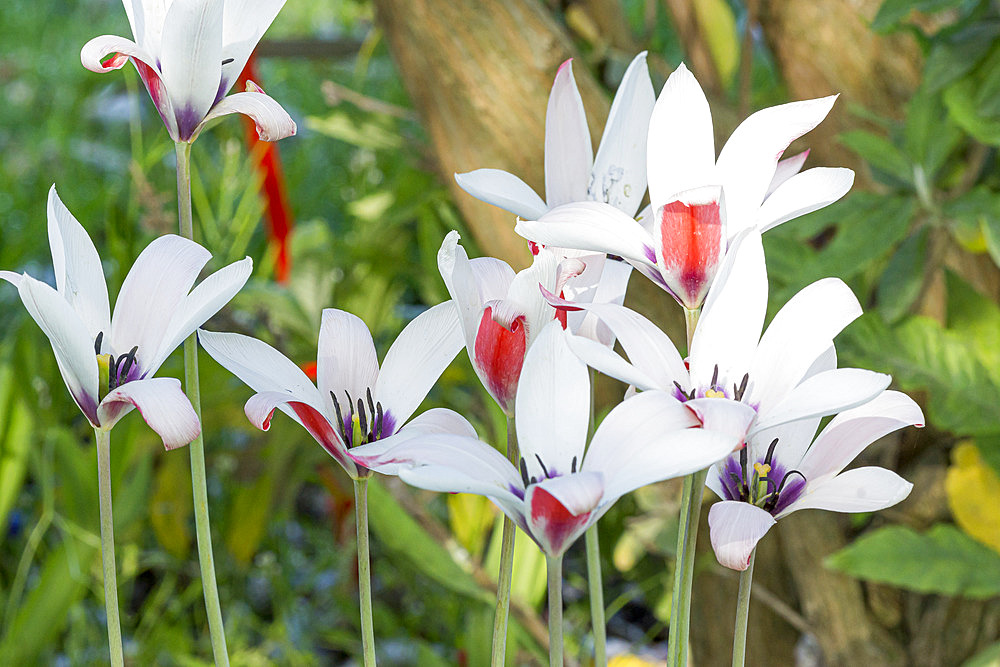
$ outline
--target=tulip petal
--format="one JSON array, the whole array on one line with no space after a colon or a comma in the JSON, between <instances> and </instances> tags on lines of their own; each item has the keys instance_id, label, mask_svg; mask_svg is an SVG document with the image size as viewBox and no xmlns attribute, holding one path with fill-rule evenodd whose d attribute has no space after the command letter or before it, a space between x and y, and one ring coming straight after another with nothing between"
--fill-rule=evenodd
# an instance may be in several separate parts
<instances>
[{"instance_id":1,"label":"tulip petal","mask_svg":"<svg viewBox=\"0 0 1000 667\"><path fill-rule=\"evenodd\" d=\"M92 241L85 230L59 198L54 185L50 188L48 200L48 233L58 291L83 321L90 339L94 340L100 332L110 333L110 311L107 287L100 258Z\"/></svg>"},{"instance_id":2,"label":"tulip petal","mask_svg":"<svg viewBox=\"0 0 1000 667\"><path fill-rule=\"evenodd\" d=\"M549 98L546 115L544 159L545 163L546 201L550 208L566 203L585 200L593 161L593 151L584 107L572 73L572 61L567 59L558 70Z\"/></svg>"},{"instance_id":3,"label":"tulip petal","mask_svg":"<svg viewBox=\"0 0 1000 667\"><path fill-rule=\"evenodd\" d=\"M407 440L429 435L457 435L473 439L479 439L475 429L465 418L452 410L444 408L432 408L411 420L393 434L368 444L348 450L353 460L364 465L366 461L373 462L379 460L382 455ZM376 471L386 474L396 474L387 468L380 468ZM362 451L363 459L357 455Z\"/></svg>"},{"instance_id":4,"label":"tulip petal","mask_svg":"<svg viewBox=\"0 0 1000 667\"><path fill-rule=\"evenodd\" d=\"M757 413L755 409L749 405L731 399L715 397L717 398L697 398L684 402L685 406L696 414L701 423L703 428L729 437L732 441L732 449L737 449L742 445Z\"/></svg>"},{"instance_id":5,"label":"tulip petal","mask_svg":"<svg viewBox=\"0 0 1000 667\"><path fill-rule=\"evenodd\" d=\"M608 347L597 342L581 336L571 336L568 340L569 347L584 363L601 373L625 383L636 387L644 391L665 389L664 385L644 372L641 368L626 361Z\"/></svg>"},{"instance_id":6,"label":"tulip petal","mask_svg":"<svg viewBox=\"0 0 1000 667\"><path fill-rule=\"evenodd\" d=\"M775 190L790 178L800 172L811 150L808 149L791 157L780 160L777 164L774 175L768 187L765 198L770 196Z\"/></svg>"},{"instance_id":7,"label":"tulip petal","mask_svg":"<svg viewBox=\"0 0 1000 667\"><path fill-rule=\"evenodd\" d=\"M604 260L600 279L591 298L592 303L622 306L633 267L625 261ZM586 313L580 324L574 329L574 333L594 340L610 348L614 346L617 337L600 319L596 314Z\"/></svg>"},{"instance_id":8,"label":"tulip petal","mask_svg":"<svg viewBox=\"0 0 1000 667\"><path fill-rule=\"evenodd\" d=\"M125 383L108 393L98 407L98 416L103 428L110 428L134 406L149 426L161 437L164 446L168 451L188 444L200 435L201 429L199 420L179 381L173 378L148 378Z\"/></svg>"},{"instance_id":9,"label":"tulip petal","mask_svg":"<svg viewBox=\"0 0 1000 667\"><path fill-rule=\"evenodd\" d=\"M725 253L727 242L723 196L721 189L714 185L678 193L677 199L657 208L654 235L657 266L670 291L685 308L694 309L701 306Z\"/></svg>"},{"instance_id":10,"label":"tulip petal","mask_svg":"<svg viewBox=\"0 0 1000 667\"><path fill-rule=\"evenodd\" d=\"M199 125L217 100L221 81L223 10L224 3L217 0L172 0L164 20L160 52L160 70L162 80L170 96L177 122L179 141L191 141Z\"/></svg>"},{"instance_id":11,"label":"tulip petal","mask_svg":"<svg viewBox=\"0 0 1000 667\"><path fill-rule=\"evenodd\" d=\"M271 24L285 3L285 0L225 0L223 15L222 38L223 45L222 60L228 62L222 66L222 74L219 95L225 95L244 68L251 54L264 33ZM272 139L262 139L268 142Z\"/></svg>"},{"instance_id":12,"label":"tulip petal","mask_svg":"<svg viewBox=\"0 0 1000 667\"><path fill-rule=\"evenodd\" d=\"M584 530L595 522L600 515L595 513L603 495L602 475L597 472L584 472L544 480L527 488L524 501L527 508L527 531L546 554L556 557L562 555Z\"/></svg>"},{"instance_id":13,"label":"tulip petal","mask_svg":"<svg viewBox=\"0 0 1000 667\"><path fill-rule=\"evenodd\" d=\"M141 61L150 67L156 67L156 60L152 54L132 40L113 35L101 35L90 40L81 48L81 62L84 67L91 71L98 73L103 73L122 68L128 61L128 57ZM106 62L102 62L107 56L112 54L116 55Z\"/></svg>"},{"instance_id":14,"label":"tulip petal","mask_svg":"<svg viewBox=\"0 0 1000 667\"><path fill-rule=\"evenodd\" d=\"M359 400L364 401L368 390L375 391L379 370L379 365L372 337L365 323L355 315L338 309L328 308L323 310L317 350L317 386L328 415L335 413L332 393L341 407L345 419L357 409L356 405Z\"/></svg>"},{"instance_id":15,"label":"tulip petal","mask_svg":"<svg viewBox=\"0 0 1000 667\"><path fill-rule=\"evenodd\" d=\"M237 92L224 98L214 105L194 131L191 137L192 142L208 124L214 120L233 113L240 113L254 121L258 136L261 141L273 142L296 134L297 128L295 123L286 111L274 99L260 91Z\"/></svg>"},{"instance_id":16,"label":"tulip petal","mask_svg":"<svg viewBox=\"0 0 1000 667\"><path fill-rule=\"evenodd\" d=\"M492 257L482 257L468 260L475 283L478 288L480 298L479 302L481 310L482 305L490 301L505 299L515 276L515 272L506 262Z\"/></svg>"},{"instance_id":17,"label":"tulip petal","mask_svg":"<svg viewBox=\"0 0 1000 667\"><path fill-rule=\"evenodd\" d=\"M10 283L16 288L20 286L22 279L22 275L9 271L0 271L0 278Z\"/></svg>"},{"instance_id":18,"label":"tulip petal","mask_svg":"<svg viewBox=\"0 0 1000 667\"><path fill-rule=\"evenodd\" d=\"M465 173L455 173L456 184L470 195L482 201L508 211L519 217L530 219L538 219L548 208L545 203L531 187L518 177L499 169L480 169Z\"/></svg>"},{"instance_id":19,"label":"tulip petal","mask_svg":"<svg viewBox=\"0 0 1000 667\"><path fill-rule=\"evenodd\" d=\"M754 431L801 419L831 415L858 406L871 400L887 388L891 380L890 376L866 370L850 368L842 368L820 373L805 380L766 413L762 413L754 427Z\"/></svg>"},{"instance_id":20,"label":"tulip petal","mask_svg":"<svg viewBox=\"0 0 1000 667\"><path fill-rule=\"evenodd\" d=\"M713 175L715 160L714 138L711 113L707 99L697 80L682 62L668 79L656 101L649 124L647 151L647 176L651 203L654 209L673 199L676 193L700 186L718 184Z\"/></svg>"},{"instance_id":21,"label":"tulip petal","mask_svg":"<svg viewBox=\"0 0 1000 667\"><path fill-rule=\"evenodd\" d=\"M482 266L482 270L478 275L485 280L477 280L477 274L470 262L466 250L459 243L460 235L452 229L445 237L437 255L438 268L447 289L458 310L467 346L471 359L474 350L485 301L481 297L481 289L491 292L498 289L502 271L497 265L498 260ZM495 298L499 299L506 296L508 283ZM513 271L509 275L513 280Z\"/></svg>"},{"instance_id":22,"label":"tulip petal","mask_svg":"<svg viewBox=\"0 0 1000 667\"><path fill-rule=\"evenodd\" d=\"M880 510L895 505L907 497L912 489L912 485L894 472L880 467L863 467L844 472L818 484L807 483L804 493L781 512L778 518L803 509L820 509L842 512L868 512Z\"/></svg>"},{"instance_id":23,"label":"tulip petal","mask_svg":"<svg viewBox=\"0 0 1000 667\"><path fill-rule=\"evenodd\" d=\"M85 335L86 327L77 314L59 293L51 287L24 274L20 279L19 294L28 312L49 339L59 369L64 381L74 400L95 428L100 425L97 414L99 379L98 365L94 349L94 341Z\"/></svg>"},{"instance_id":24,"label":"tulip petal","mask_svg":"<svg viewBox=\"0 0 1000 667\"><path fill-rule=\"evenodd\" d=\"M810 482L819 482L840 472L866 448L881 437L906 426L923 426L924 418L919 406L906 395L895 391L885 391L874 399L855 408L839 413L823 430L805 455L797 468L803 473Z\"/></svg>"},{"instance_id":25,"label":"tulip petal","mask_svg":"<svg viewBox=\"0 0 1000 667\"><path fill-rule=\"evenodd\" d=\"M824 207L840 199L850 190L854 181L854 172L846 168L813 168L791 177L764 201L757 214L757 223L762 232L769 230L784 222Z\"/></svg>"},{"instance_id":26,"label":"tulip petal","mask_svg":"<svg viewBox=\"0 0 1000 667\"><path fill-rule=\"evenodd\" d=\"M642 52L635 57L626 71L613 101L594 163L589 190L590 199L607 203L630 215L635 215L646 189L646 143L650 118L655 102L655 95L646 64L646 52ZM538 216L521 216L532 219Z\"/></svg>"},{"instance_id":27,"label":"tulip petal","mask_svg":"<svg viewBox=\"0 0 1000 667\"><path fill-rule=\"evenodd\" d=\"M548 290L555 289L557 266L555 254L543 248L534 258L531 266L517 273L511 282L505 299L493 306L493 318L508 327L515 317L523 316L529 346L544 327L555 318L555 310L543 297L540 286Z\"/></svg>"},{"instance_id":28,"label":"tulip petal","mask_svg":"<svg viewBox=\"0 0 1000 667\"><path fill-rule=\"evenodd\" d=\"M582 462L588 431L590 399L590 381L587 368L568 347L565 333L558 322L553 322L544 329L527 353L515 401L516 426L520 451L529 475L539 479L570 473L575 458L577 470Z\"/></svg>"},{"instance_id":29,"label":"tulip petal","mask_svg":"<svg viewBox=\"0 0 1000 667\"><path fill-rule=\"evenodd\" d=\"M709 512L710 539L719 564L734 570L743 571L747 569L750 557L758 542L776 522L765 510L745 502L737 501L724 501L713 504Z\"/></svg>"},{"instance_id":30,"label":"tulip petal","mask_svg":"<svg viewBox=\"0 0 1000 667\"><path fill-rule=\"evenodd\" d=\"M387 352L373 390L376 400L382 403L384 408L391 412L398 425L407 420L464 345L464 339L454 301L448 301L437 305L422 313L406 326Z\"/></svg>"}]
</instances>

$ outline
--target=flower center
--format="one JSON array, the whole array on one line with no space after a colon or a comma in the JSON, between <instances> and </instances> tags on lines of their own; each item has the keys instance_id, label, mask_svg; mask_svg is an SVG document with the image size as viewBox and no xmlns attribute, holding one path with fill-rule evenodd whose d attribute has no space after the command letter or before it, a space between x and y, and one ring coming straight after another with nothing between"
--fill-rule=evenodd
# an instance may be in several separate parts
<instances>
[{"instance_id":1,"label":"flower center","mask_svg":"<svg viewBox=\"0 0 1000 667\"><path fill-rule=\"evenodd\" d=\"M116 357L109 353L101 353L103 338L103 332L99 332L95 340L95 354L97 358L99 371L99 400L103 400L106 395L118 387L136 378L138 374L138 366L135 358L139 346L135 346L127 353Z\"/></svg>"},{"instance_id":2,"label":"flower center","mask_svg":"<svg viewBox=\"0 0 1000 667\"><path fill-rule=\"evenodd\" d=\"M525 488L542 480L555 478L562 475L554 469L550 471L546 466L538 454L534 455L542 470L543 476L541 479L534 476L529 476L525 459L521 457L519 462L519 466L522 479ZM570 474L577 473L577 458L575 455L571 462L571 467Z\"/></svg>"},{"instance_id":3,"label":"flower center","mask_svg":"<svg viewBox=\"0 0 1000 667\"><path fill-rule=\"evenodd\" d=\"M717 363L714 368L712 379L707 388L701 389L696 387L687 392L678 381L674 382L675 389L674 397L683 402L701 397L708 398L731 398L736 401L742 401L749 383L749 373L745 373L739 385L734 382L731 393L719 382L719 368Z\"/></svg>"},{"instance_id":4,"label":"flower center","mask_svg":"<svg viewBox=\"0 0 1000 667\"><path fill-rule=\"evenodd\" d=\"M772 514L780 512L800 495L805 485L806 479L802 472L793 469L787 471L772 458L778 442L776 437L770 444L764 460L749 465L747 447L741 448L738 465L734 456L727 461L723 474L723 482L728 500L738 500L755 505Z\"/></svg>"},{"instance_id":5,"label":"flower center","mask_svg":"<svg viewBox=\"0 0 1000 667\"><path fill-rule=\"evenodd\" d=\"M348 410L346 417L334 392L330 392L336 413L339 432L346 446L350 448L379 440L392 434L394 425L394 421L391 415L385 412L380 402L374 403L370 387L366 391L367 404L359 397L355 403L348 391L344 390L347 400L346 406Z\"/></svg>"}]
</instances>

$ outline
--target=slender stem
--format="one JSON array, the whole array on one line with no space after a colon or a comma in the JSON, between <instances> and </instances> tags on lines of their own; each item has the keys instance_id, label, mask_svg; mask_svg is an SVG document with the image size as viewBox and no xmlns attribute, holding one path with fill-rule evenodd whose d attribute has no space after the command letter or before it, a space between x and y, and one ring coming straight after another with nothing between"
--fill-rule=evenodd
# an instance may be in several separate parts
<instances>
[{"instance_id":1,"label":"slender stem","mask_svg":"<svg viewBox=\"0 0 1000 667\"><path fill-rule=\"evenodd\" d=\"M102 558L106 611L111 663L115 667L120 667L124 665L123 651L119 615L114 544L110 459L110 431L95 429L97 448Z\"/></svg>"},{"instance_id":2,"label":"slender stem","mask_svg":"<svg viewBox=\"0 0 1000 667\"><path fill-rule=\"evenodd\" d=\"M748 568L741 573L737 605L737 612L734 633L733 656L732 667L743 667L745 661L746 645L746 638L748 622L752 579L755 557L755 548L751 553Z\"/></svg>"},{"instance_id":3,"label":"slender stem","mask_svg":"<svg viewBox=\"0 0 1000 667\"><path fill-rule=\"evenodd\" d=\"M563 633L562 610L562 556L554 557L546 555L548 587L548 601L549 611L548 618L550 667L563 667Z\"/></svg>"},{"instance_id":4,"label":"slender stem","mask_svg":"<svg viewBox=\"0 0 1000 667\"><path fill-rule=\"evenodd\" d=\"M668 666L673 667L686 667L688 648L691 596L697 535L703 493L707 470L701 470L684 478L679 520L678 534L668 652ZM688 355L700 315L700 309L684 309L687 339Z\"/></svg>"},{"instance_id":5,"label":"slender stem","mask_svg":"<svg viewBox=\"0 0 1000 667\"><path fill-rule=\"evenodd\" d=\"M203 437L199 435L189 446L191 464L193 499L200 570L215 664L220 667L229 665L229 660L215 571L211 537ZM191 198L190 143L176 142L175 147L177 166L178 215L180 235L193 241L193 220ZM197 336L193 333L184 343L185 391L201 423L200 389L197 352Z\"/></svg>"},{"instance_id":6,"label":"slender stem","mask_svg":"<svg viewBox=\"0 0 1000 667\"><path fill-rule=\"evenodd\" d=\"M374 667L376 663L375 645L373 625L371 585L371 568L370 563L367 494L368 478L354 479L357 532L358 563L363 653L365 667Z\"/></svg>"},{"instance_id":7,"label":"slender stem","mask_svg":"<svg viewBox=\"0 0 1000 667\"><path fill-rule=\"evenodd\" d=\"M504 666L507 637L507 631L513 563L514 545L516 529L512 521L505 516L503 521L501 545L500 564L497 585L497 597L491 657L491 666L496 667ZM516 468L518 466L519 455L515 424L513 416L508 415L506 424L507 446L507 457Z\"/></svg>"},{"instance_id":8,"label":"slender stem","mask_svg":"<svg viewBox=\"0 0 1000 667\"><path fill-rule=\"evenodd\" d=\"M605 606L603 592L599 539L597 524L595 523L585 533L588 581L592 629L594 644L594 667L607 667ZM588 450L595 428L595 410L594 369L590 367L590 412L588 434Z\"/></svg>"}]
</instances>

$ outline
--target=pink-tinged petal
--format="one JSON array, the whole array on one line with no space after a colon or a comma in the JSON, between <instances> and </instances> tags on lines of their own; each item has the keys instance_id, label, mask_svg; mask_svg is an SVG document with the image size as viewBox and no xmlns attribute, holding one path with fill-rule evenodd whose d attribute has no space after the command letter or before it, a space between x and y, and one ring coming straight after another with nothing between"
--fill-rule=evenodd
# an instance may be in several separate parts
<instances>
[{"instance_id":1,"label":"pink-tinged petal","mask_svg":"<svg viewBox=\"0 0 1000 667\"><path fill-rule=\"evenodd\" d=\"M192 287L198 275L211 256L209 252L194 242L172 234L155 239L142 251L125 278L114 308L110 333L111 353L117 355L127 353L133 346L137 346L136 361L144 371L150 363L156 359L172 318Z\"/></svg>"},{"instance_id":2,"label":"pink-tinged petal","mask_svg":"<svg viewBox=\"0 0 1000 667\"><path fill-rule=\"evenodd\" d=\"M515 227L515 232L528 240L545 245L591 252L598 252L621 256L631 262L655 266L655 258L653 254L653 240L642 226L631 217L610 205L600 202L577 202L554 208L535 221L520 220Z\"/></svg>"},{"instance_id":3,"label":"pink-tinged petal","mask_svg":"<svg viewBox=\"0 0 1000 667\"><path fill-rule=\"evenodd\" d=\"M155 59L152 54L133 41L122 37L111 35L102 35L89 40L81 50L81 62L84 67L93 72L102 73L122 68L127 63L129 58L134 58L145 63L150 66L155 66ZM105 57L112 55L111 59L105 61Z\"/></svg>"},{"instance_id":4,"label":"pink-tinged petal","mask_svg":"<svg viewBox=\"0 0 1000 667\"><path fill-rule=\"evenodd\" d=\"M869 445L885 435L907 426L923 427L924 417L919 406L906 395L895 391L885 391L874 399L858 407L839 413L822 431L797 467L811 483L817 483L840 472Z\"/></svg>"},{"instance_id":5,"label":"pink-tinged petal","mask_svg":"<svg viewBox=\"0 0 1000 667\"><path fill-rule=\"evenodd\" d=\"M509 327L516 318L523 317L529 347L543 328L555 318L555 310L543 297L540 287L550 291L555 289L557 266L556 256L550 251L543 249L533 257L532 265L516 274L511 283L505 298L493 306L493 317L497 322Z\"/></svg>"},{"instance_id":6,"label":"pink-tinged petal","mask_svg":"<svg viewBox=\"0 0 1000 667\"><path fill-rule=\"evenodd\" d=\"M587 190L593 161L593 153L590 136L583 104L572 74L572 63L568 60L559 68L549 98L546 116L545 147L545 166L546 200L549 207L586 199Z\"/></svg>"},{"instance_id":7,"label":"pink-tinged petal","mask_svg":"<svg viewBox=\"0 0 1000 667\"><path fill-rule=\"evenodd\" d=\"M728 437L732 443L732 449L737 449L741 447L757 414L755 409L746 404L725 398L697 398L687 401L684 405L696 414L704 429L712 431Z\"/></svg>"},{"instance_id":8,"label":"pink-tinged petal","mask_svg":"<svg viewBox=\"0 0 1000 667\"><path fill-rule=\"evenodd\" d=\"M708 387L718 365L720 383L726 387L739 384L750 367L760 336L766 311L768 286L761 236L756 230L748 230L733 242L706 299L693 339L689 355L691 378L694 387Z\"/></svg>"},{"instance_id":9,"label":"pink-tinged petal","mask_svg":"<svg viewBox=\"0 0 1000 667\"><path fill-rule=\"evenodd\" d=\"M488 391L505 413L512 414L514 400L527 346L526 332L523 319L515 319L508 328L494 321L492 307L488 306L483 311L470 356L473 362L474 367Z\"/></svg>"},{"instance_id":10,"label":"pink-tinged petal","mask_svg":"<svg viewBox=\"0 0 1000 667\"><path fill-rule=\"evenodd\" d=\"M699 422L693 412L667 392L650 391L640 393L615 407L598 427L584 461L583 470L603 472L605 479L605 500L612 500L646 484L688 474L708 467L731 452L740 440L730 435L698 428Z\"/></svg>"},{"instance_id":11,"label":"pink-tinged petal","mask_svg":"<svg viewBox=\"0 0 1000 667\"><path fill-rule=\"evenodd\" d=\"M777 164L774 175L768 187L765 197L769 196L780 186L790 178L800 172L811 150L808 149L791 157L780 160Z\"/></svg>"},{"instance_id":12,"label":"pink-tinged petal","mask_svg":"<svg viewBox=\"0 0 1000 667\"><path fill-rule=\"evenodd\" d=\"M462 189L475 198L508 211L519 217L530 219L536 219L546 212L548 208L545 203L533 189L516 176L498 169L479 169L465 173L455 173L455 180Z\"/></svg>"},{"instance_id":13,"label":"pink-tinged petal","mask_svg":"<svg viewBox=\"0 0 1000 667\"><path fill-rule=\"evenodd\" d=\"M20 279L19 294L28 312L49 339L59 369L64 381L74 400L94 427L100 426L97 414L99 379L98 365L94 349L94 340L88 336L86 326L62 296L51 287L24 274Z\"/></svg>"},{"instance_id":14,"label":"pink-tinged petal","mask_svg":"<svg viewBox=\"0 0 1000 667\"><path fill-rule=\"evenodd\" d=\"M586 366L569 348L566 341L567 335L558 323L553 322L545 328L528 351L516 398L516 426L520 452L526 464L529 475L539 478L569 474L575 458L577 470L582 462L588 430L590 402L590 381Z\"/></svg>"},{"instance_id":15,"label":"pink-tinged petal","mask_svg":"<svg viewBox=\"0 0 1000 667\"><path fill-rule=\"evenodd\" d=\"M890 470L878 467L863 467L844 472L837 476L815 485L808 483L803 494L778 515L778 519L801 509L820 509L841 512L868 512L880 510L895 505L907 497L912 489L912 484Z\"/></svg>"},{"instance_id":16,"label":"pink-tinged petal","mask_svg":"<svg viewBox=\"0 0 1000 667\"><path fill-rule=\"evenodd\" d=\"M76 312L86 326L86 330L92 340L101 332L110 333L110 311L107 287L100 258L88 234L59 198L54 185L49 190L47 217L48 221L48 233L58 291Z\"/></svg>"},{"instance_id":17,"label":"pink-tinged petal","mask_svg":"<svg viewBox=\"0 0 1000 667\"><path fill-rule=\"evenodd\" d=\"M854 171L844 168L813 168L792 177L765 200L757 215L757 223L762 232L769 230L787 221L824 207L840 199L850 190L854 181Z\"/></svg>"},{"instance_id":18,"label":"pink-tinged petal","mask_svg":"<svg viewBox=\"0 0 1000 667\"><path fill-rule=\"evenodd\" d=\"M416 417L393 434L369 444L350 449L350 455L356 461L364 465L368 462L374 462L380 460L384 454L408 440L429 435L456 435L474 439L479 439L475 429L465 418L450 409L442 408L432 408ZM376 471L385 474L396 474L384 466Z\"/></svg>"},{"instance_id":19,"label":"pink-tinged petal","mask_svg":"<svg viewBox=\"0 0 1000 667\"><path fill-rule=\"evenodd\" d=\"M200 344L216 361L256 392L283 392L298 400L319 406L323 404L320 394L301 368L271 346L252 337L234 333L211 332L200 330L198 334Z\"/></svg>"},{"instance_id":20,"label":"pink-tinged petal","mask_svg":"<svg viewBox=\"0 0 1000 667\"><path fill-rule=\"evenodd\" d=\"M674 199L674 194L697 187L717 183L713 175L715 152L712 119L708 102L698 82L682 62L667 80L655 104L650 121L647 148L647 176L651 202L654 209Z\"/></svg>"},{"instance_id":21,"label":"pink-tinged petal","mask_svg":"<svg viewBox=\"0 0 1000 667\"><path fill-rule=\"evenodd\" d=\"M199 133L214 120L233 113L240 113L254 121L258 136L261 141L273 142L296 134L297 128L295 123L286 111L274 99L258 90L235 93L224 98L214 105L194 131L190 140L196 139Z\"/></svg>"},{"instance_id":22,"label":"pink-tinged petal","mask_svg":"<svg viewBox=\"0 0 1000 667\"><path fill-rule=\"evenodd\" d=\"M751 504L739 501L722 501L711 506L709 513L710 539L719 564L734 570L743 571L747 569L750 557L758 542L776 522L768 512Z\"/></svg>"},{"instance_id":23,"label":"pink-tinged petal","mask_svg":"<svg viewBox=\"0 0 1000 667\"><path fill-rule=\"evenodd\" d=\"M339 463L352 478L357 478L362 471L351 457L339 433L317 406L300 401L287 392L277 392L271 391L256 394L247 401L244 411L248 419L261 430L268 430L274 410L279 409L295 418L327 453Z\"/></svg>"},{"instance_id":24,"label":"pink-tinged petal","mask_svg":"<svg viewBox=\"0 0 1000 667\"><path fill-rule=\"evenodd\" d=\"M770 409L801 381L815 361L832 346L833 340L845 327L862 314L861 306L851 289L838 278L827 278L815 282L802 289L779 310L762 336L750 370L750 378L755 380L747 398L763 411Z\"/></svg>"},{"instance_id":25,"label":"pink-tinged petal","mask_svg":"<svg viewBox=\"0 0 1000 667\"><path fill-rule=\"evenodd\" d=\"M724 255L727 242L721 189L717 187L706 187L682 193L679 199L665 204L656 210L655 246L657 263L662 277L672 292L685 308L694 309L702 305Z\"/></svg>"},{"instance_id":26,"label":"pink-tinged petal","mask_svg":"<svg viewBox=\"0 0 1000 667\"><path fill-rule=\"evenodd\" d=\"M16 288L20 286L22 279L22 275L13 272L7 271L0 271L0 279L7 281L11 284Z\"/></svg>"},{"instance_id":27,"label":"pink-tinged petal","mask_svg":"<svg viewBox=\"0 0 1000 667\"><path fill-rule=\"evenodd\" d=\"M405 327L390 348L384 360L373 391L374 397L395 419L397 425L406 421L457 354L464 346L464 338L456 309L453 301L446 301L422 313Z\"/></svg>"},{"instance_id":28,"label":"pink-tinged petal","mask_svg":"<svg viewBox=\"0 0 1000 667\"><path fill-rule=\"evenodd\" d=\"M349 406L355 411L358 400L365 401L368 389L374 390L379 372L379 366L373 340L368 328L362 320L355 315L338 309L328 308L323 310L317 350L317 386L328 414L334 414L334 405L331 393L335 395L346 419Z\"/></svg>"},{"instance_id":29,"label":"pink-tinged petal","mask_svg":"<svg viewBox=\"0 0 1000 667\"><path fill-rule=\"evenodd\" d=\"M861 369L843 368L817 374L805 380L776 405L765 413L761 413L753 430L760 430L796 420L834 414L858 406L871 400L887 388L891 380L890 376Z\"/></svg>"},{"instance_id":30,"label":"pink-tinged petal","mask_svg":"<svg viewBox=\"0 0 1000 667\"><path fill-rule=\"evenodd\" d=\"M795 102L764 109L753 114L739 125L721 151L716 165L718 177L726 193L731 235L755 223L755 212L764 200L768 187L774 176L779 158L791 142L812 129L822 121L830 111L837 96L830 96L825 98Z\"/></svg>"},{"instance_id":31,"label":"pink-tinged petal","mask_svg":"<svg viewBox=\"0 0 1000 667\"><path fill-rule=\"evenodd\" d=\"M655 96L646 63L646 52L642 52L635 57L627 69L613 101L594 163L589 189L590 199L605 202L632 216L637 210L646 190L646 145L649 123L655 101ZM531 218L538 216L521 216Z\"/></svg>"},{"instance_id":32,"label":"pink-tinged petal","mask_svg":"<svg viewBox=\"0 0 1000 667\"><path fill-rule=\"evenodd\" d=\"M251 258L247 257L242 260L235 262L212 274L199 284L184 298L171 319L157 354L150 362L147 372L151 375L169 355L177 347L191 334L227 304L245 284L252 272L253 264Z\"/></svg>"},{"instance_id":33,"label":"pink-tinged petal","mask_svg":"<svg viewBox=\"0 0 1000 667\"><path fill-rule=\"evenodd\" d=\"M545 553L554 557L561 556L579 535L597 519L595 514L603 494L602 474L598 473L580 473L546 480L528 487L525 496L527 511L528 532Z\"/></svg>"},{"instance_id":34,"label":"pink-tinged petal","mask_svg":"<svg viewBox=\"0 0 1000 667\"><path fill-rule=\"evenodd\" d=\"M182 141L190 141L199 125L217 101L221 79L223 13L224 3L213 0L172 0L164 20L160 54L160 75L172 102L177 122L178 138Z\"/></svg>"},{"instance_id":35,"label":"pink-tinged petal","mask_svg":"<svg viewBox=\"0 0 1000 667\"><path fill-rule=\"evenodd\" d=\"M224 5L222 35L223 49L222 56L223 62L232 60L222 67L222 79L218 95L224 95L243 70L251 54L264 33L273 21L285 3L285 0L226 0Z\"/></svg>"},{"instance_id":36,"label":"pink-tinged petal","mask_svg":"<svg viewBox=\"0 0 1000 667\"><path fill-rule=\"evenodd\" d=\"M102 428L110 428L134 406L146 422L161 438L165 448L169 450L186 445L195 439L201 432L200 422L189 400L181 388L180 382L173 378L147 378L126 383L108 393L97 408Z\"/></svg>"}]
</instances>

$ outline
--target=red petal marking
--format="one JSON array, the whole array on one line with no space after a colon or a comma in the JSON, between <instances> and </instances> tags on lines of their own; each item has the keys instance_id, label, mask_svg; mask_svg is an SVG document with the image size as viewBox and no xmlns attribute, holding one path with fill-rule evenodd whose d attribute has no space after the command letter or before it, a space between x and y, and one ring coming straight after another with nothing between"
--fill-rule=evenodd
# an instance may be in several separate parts
<instances>
[{"instance_id":1,"label":"red petal marking","mask_svg":"<svg viewBox=\"0 0 1000 667\"><path fill-rule=\"evenodd\" d=\"M687 205L680 201L674 201L663 206L658 212L663 268L668 284L677 291L684 306L694 308L701 305L721 260L723 241L719 202Z\"/></svg>"},{"instance_id":2,"label":"red petal marking","mask_svg":"<svg viewBox=\"0 0 1000 667\"><path fill-rule=\"evenodd\" d=\"M329 422L323 415L310 405L299 401L289 401L288 404L299 418L306 429L315 440L336 460L343 466L350 470L349 466L356 465L350 458L345 447L336 431L332 428Z\"/></svg>"},{"instance_id":3,"label":"red petal marking","mask_svg":"<svg viewBox=\"0 0 1000 667\"><path fill-rule=\"evenodd\" d=\"M569 537L587 522L591 512L574 515L560 502L551 494L542 488L536 487L532 495L530 508L532 523L544 532L544 541L552 550L554 554L562 553L568 545L564 544Z\"/></svg>"},{"instance_id":4,"label":"red petal marking","mask_svg":"<svg viewBox=\"0 0 1000 667\"><path fill-rule=\"evenodd\" d=\"M528 240L527 243L532 256L537 256L541 249L545 247L544 245Z\"/></svg>"},{"instance_id":5,"label":"red petal marking","mask_svg":"<svg viewBox=\"0 0 1000 667\"><path fill-rule=\"evenodd\" d=\"M102 62L102 67L106 70L114 70L119 69L125 65L128 62L129 56L116 52L112 54Z\"/></svg>"},{"instance_id":6,"label":"red petal marking","mask_svg":"<svg viewBox=\"0 0 1000 667\"><path fill-rule=\"evenodd\" d=\"M563 329L566 330L568 326L568 314L566 309L556 309L555 315L555 319L560 322ZM565 295L563 291L561 291L559 297L561 299L565 299Z\"/></svg>"},{"instance_id":7,"label":"red petal marking","mask_svg":"<svg viewBox=\"0 0 1000 667\"><path fill-rule=\"evenodd\" d=\"M477 333L475 344L475 364L486 376L487 388L503 409L508 413L512 408L526 349L526 340L523 317L516 318L510 330L493 320L491 307L487 306L484 310Z\"/></svg>"}]
</instances>

